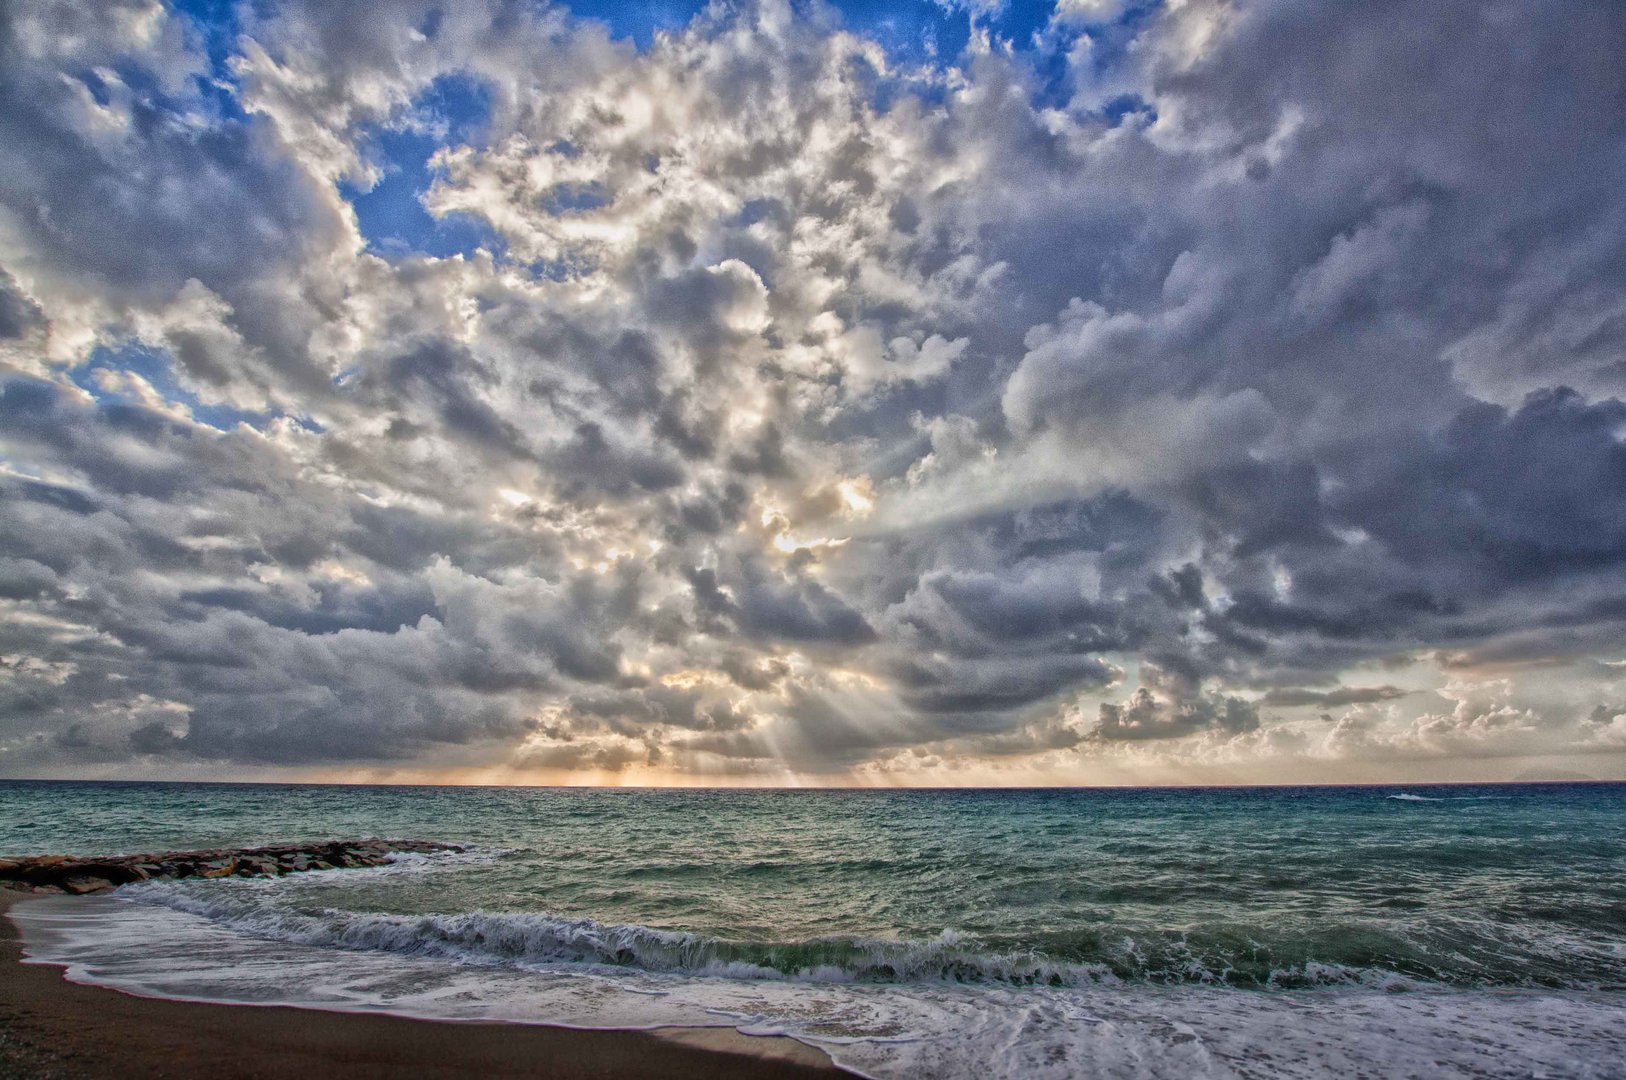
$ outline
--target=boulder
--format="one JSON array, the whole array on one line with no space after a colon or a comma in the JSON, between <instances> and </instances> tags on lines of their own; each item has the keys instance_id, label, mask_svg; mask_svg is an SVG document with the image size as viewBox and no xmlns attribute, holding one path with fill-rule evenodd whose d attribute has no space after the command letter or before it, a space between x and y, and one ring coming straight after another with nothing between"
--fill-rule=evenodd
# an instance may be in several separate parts
<instances>
[{"instance_id":1,"label":"boulder","mask_svg":"<svg viewBox=\"0 0 1626 1080\"><path fill-rule=\"evenodd\" d=\"M148 875L136 866L124 862L97 861L71 864L75 873L105 880L115 885L126 884L146 879Z\"/></svg>"}]
</instances>

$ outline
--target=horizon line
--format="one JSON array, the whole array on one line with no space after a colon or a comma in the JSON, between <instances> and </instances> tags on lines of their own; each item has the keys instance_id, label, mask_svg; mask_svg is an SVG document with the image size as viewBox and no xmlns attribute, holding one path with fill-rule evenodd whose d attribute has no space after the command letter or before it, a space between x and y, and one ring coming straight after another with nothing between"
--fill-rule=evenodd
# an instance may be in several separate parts
<instances>
[{"instance_id":1,"label":"horizon line","mask_svg":"<svg viewBox=\"0 0 1626 1080\"><path fill-rule=\"evenodd\" d=\"M1064 792L1336 789L1557 786L1562 785L1626 785L1626 779L1583 777L1566 779L1337 782L1197 784L1007 785L860 786L814 785L800 786L772 785L618 785L596 784L515 784L343 781L249 780L195 780L118 778L0 777L0 784L84 784L392 788L660 792L872 793L876 794L932 792Z\"/></svg>"}]
</instances>

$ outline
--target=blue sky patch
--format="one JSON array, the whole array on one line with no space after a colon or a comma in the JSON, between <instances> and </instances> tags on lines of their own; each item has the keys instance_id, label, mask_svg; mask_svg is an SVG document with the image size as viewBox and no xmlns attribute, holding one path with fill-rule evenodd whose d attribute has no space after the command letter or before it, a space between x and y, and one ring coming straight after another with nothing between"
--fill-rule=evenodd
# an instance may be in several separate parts
<instances>
[{"instance_id":1,"label":"blue sky patch","mask_svg":"<svg viewBox=\"0 0 1626 1080\"><path fill-rule=\"evenodd\" d=\"M464 77L443 77L415 102L415 113L410 123L394 129L378 128L368 136L373 159L383 167L384 176L367 192L348 182L340 186L341 192L351 203L370 249L381 255L396 256L417 252L443 258L458 254L472 256L481 246L497 252L501 244L494 232L479 219L466 215L452 215L437 219L425 209L422 199L435 178L428 161L440 147L476 141L489 115L489 93L478 81Z\"/></svg>"},{"instance_id":2,"label":"blue sky patch","mask_svg":"<svg viewBox=\"0 0 1626 1080\"><path fill-rule=\"evenodd\" d=\"M196 419L218 429L229 430L241 422L259 428L278 414L240 410L229 406L204 404L191 392L180 385L174 376L168 351L132 344L115 348L97 347L86 362L69 373L72 381L91 395L98 403L141 404L135 398L121 391L105 388L96 375L102 370L133 373L148 382L165 400L187 405Z\"/></svg>"}]
</instances>

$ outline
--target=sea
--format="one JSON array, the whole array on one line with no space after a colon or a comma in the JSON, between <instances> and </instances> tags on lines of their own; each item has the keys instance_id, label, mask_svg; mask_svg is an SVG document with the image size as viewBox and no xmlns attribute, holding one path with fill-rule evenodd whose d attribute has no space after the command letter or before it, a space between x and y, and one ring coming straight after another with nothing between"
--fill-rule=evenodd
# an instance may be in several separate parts
<instances>
[{"instance_id":1,"label":"sea","mask_svg":"<svg viewBox=\"0 0 1626 1080\"><path fill-rule=\"evenodd\" d=\"M0 782L0 854L115 853L371 836L439 840L467 846L464 852L402 856L384 867L251 879L142 882L97 897L32 899L13 910L32 960L65 965L73 980L170 998L619 1029L716 1026L807 1042L860 1076L879 1078L1106 1077L1626 1077L1626 784L1059 790L689 790L16 782Z\"/></svg>"}]
</instances>

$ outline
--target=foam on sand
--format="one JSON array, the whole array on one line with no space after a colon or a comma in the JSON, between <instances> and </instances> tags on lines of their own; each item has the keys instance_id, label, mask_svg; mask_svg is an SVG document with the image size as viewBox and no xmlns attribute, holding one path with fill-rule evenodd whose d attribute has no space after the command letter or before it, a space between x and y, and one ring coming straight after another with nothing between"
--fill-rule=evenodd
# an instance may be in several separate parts
<instances>
[{"instance_id":1,"label":"foam on sand","mask_svg":"<svg viewBox=\"0 0 1626 1080\"><path fill-rule=\"evenodd\" d=\"M923 982L877 984L738 978L719 973L667 972L531 960L494 967L447 954L292 940L259 934L192 912L118 895L26 901L13 910L32 962L63 964L75 981L168 998L390 1013L438 1019L528 1022L592 1028L724 1027L748 1034L783 1034L823 1048L841 1065L872 1077L1314 1077L1333 1075L1521 1077L1540 1076L1626 1077L1626 1010L1617 994L1582 991L1412 989L1401 993L1363 986L1288 992L1117 984L1061 987Z\"/></svg>"}]
</instances>

